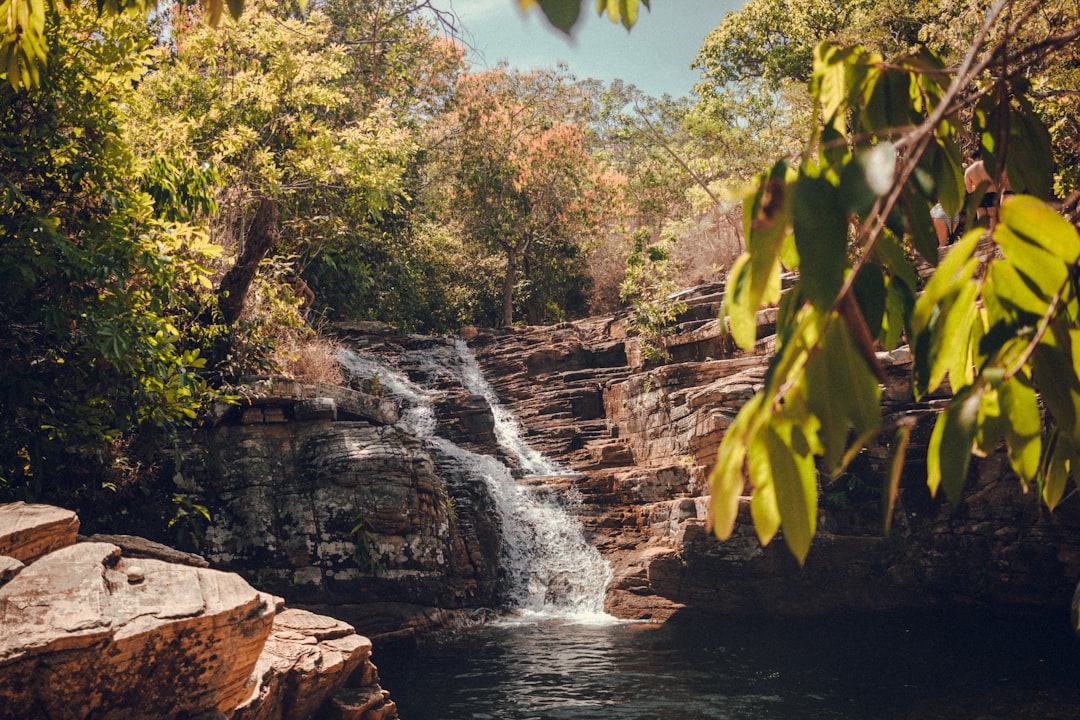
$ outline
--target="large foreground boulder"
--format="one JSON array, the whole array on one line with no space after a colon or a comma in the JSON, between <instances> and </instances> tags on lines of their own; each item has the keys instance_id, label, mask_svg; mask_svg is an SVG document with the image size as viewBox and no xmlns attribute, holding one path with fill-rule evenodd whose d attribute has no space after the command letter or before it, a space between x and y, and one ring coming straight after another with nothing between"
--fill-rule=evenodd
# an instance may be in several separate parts
<instances>
[{"instance_id":1,"label":"large foreground boulder","mask_svg":"<svg viewBox=\"0 0 1080 720\"><path fill-rule=\"evenodd\" d=\"M25 547L55 548L25 567L20 560L8 564L7 579L0 578L0 718L165 720L205 714L257 720L314 718L322 710L358 720L381 720L397 717L392 703L377 684L377 675L370 661L371 643L343 622L305 612L281 609L277 597L253 589L240 575L150 558L125 558L119 546L104 542L74 542L79 522L71 512L21 504L0 507L0 548L21 558L34 559ZM364 700L344 704L337 695ZM11 542L11 537L33 540Z\"/></svg>"},{"instance_id":2,"label":"large foreground boulder","mask_svg":"<svg viewBox=\"0 0 1080 720\"><path fill-rule=\"evenodd\" d=\"M0 641L0 705L14 717L76 718L106 716L112 708L121 708L129 716L152 717L169 707L177 715L213 709L224 711L234 707L251 693L247 686L275 615L273 597L257 592L237 575L156 561L123 559L117 546L103 543L81 543L53 552L26 568L0 590L0 622L5 630Z\"/></svg>"}]
</instances>

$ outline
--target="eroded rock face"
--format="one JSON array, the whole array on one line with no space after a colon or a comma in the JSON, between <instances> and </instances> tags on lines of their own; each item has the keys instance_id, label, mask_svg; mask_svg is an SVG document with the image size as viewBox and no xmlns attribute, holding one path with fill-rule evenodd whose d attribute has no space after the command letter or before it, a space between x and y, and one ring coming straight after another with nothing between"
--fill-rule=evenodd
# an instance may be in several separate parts
<instances>
[{"instance_id":1,"label":"eroded rock face","mask_svg":"<svg viewBox=\"0 0 1080 720\"><path fill-rule=\"evenodd\" d=\"M387 692L379 688L377 670L370 660L372 645L370 640L356 634L350 625L332 618L294 609L286 609L275 616L272 628L254 672L255 688L250 698L236 709L233 720L278 720L314 717L321 708L335 716L350 716L360 720L379 720L396 716L396 709Z\"/></svg>"},{"instance_id":2,"label":"eroded rock face","mask_svg":"<svg viewBox=\"0 0 1080 720\"><path fill-rule=\"evenodd\" d=\"M887 446L868 447L837 480L822 477L818 532L805 567L797 568L780 537L761 549L745 507L730 540L720 544L707 531L709 471L724 433L744 403L761 387L774 341L775 311L761 311L756 352L736 352L715 319L721 288L711 287L687 296L688 311L670 346L675 363L661 367L647 365L623 318L597 318L550 327L471 331L466 336L491 386L516 414L528 443L574 472L543 480L554 492L573 493L587 535L616 570L607 608L621 617L662 619L684 606L721 613L819 613L846 609L881 610L954 602L1065 608L1080 573L1080 500L1071 497L1051 515L1040 508L1035 492L1025 494L999 454L974 462L964 499L955 507L925 489L925 448L941 400L913 401L910 389L910 358L903 350L879 357L890 378L883 390L885 421L902 416L916 419L889 539L882 536L880 487L888 458ZM498 605L498 529L485 493L389 415L352 422L307 421L243 426L223 424L208 435L205 465L183 469L191 490L211 504L216 524L206 539L213 560L238 569L264 568L260 579L295 602L353 621L375 618L378 633L443 623L445 610ZM403 335L384 326L342 328L345 342L386 358L417 382L444 393L434 407L439 434L474 451L502 457L484 403L438 370L438 362L455 362L452 341ZM378 559L378 573L364 559Z\"/></svg>"},{"instance_id":3,"label":"eroded rock face","mask_svg":"<svg viewBox=\"0 0 1080 720\"><path fill-rule=\"evenodd\" d=\"M31 564L0 589L0 706L11 717L79 718L90 717L159 717L163 708L172 708L173 716L210 710L229 711L250 694L248 683L275 614L272 597L256 591L237 575L150 560L125 560L115 545L88 542L65 547Z\"/></svg>"},{"instance_id":4,"label":"eroded rock face","mask_svg":"<svg viewBox=\"0 0 1080 720\"><path fill-rule=\"evenodd\" d=\"M259 586L285 597L291 605L310 607L360 625L376 635L414 625L425 626L439 609L489 607L499 602L498 569L499 531L486 494L472 483L464 482L451 466L439 468L426 446L402 425L380 425L365 421L323 421L270 424L223 424L206 432L189 450L183 470L183 486L208 507L214 520L203 541L204 553L213 565L243 573Z\"/></svg>"},{"instance_id":5,"label":"eroded rock face","mask_svg":"<svg viewBox=\"0 0 1080 720\"><path fill-rule=\"evenodd\" d=\"M26 564L54 550L73 544L76 540L79 524L76 514L72 511L48 505L17 502L0 505L0 556L6 556Z\"/></svg>"},{"instance_id":6,"label":"eroded rock face","mask_svg":"<svg viewBox=\"0 0 1080 720\"><path fill-rule=\"evenodd\" d=\"M392 720L398 716L371 662L371 642L343 622L307 612L281 609L279 599L255 590L238 575L200 567L193 558L180 554L186 565L146 557L126 558L118 546L104 542L74 542L79 519L59 508L0 506L0 538L19 534L58 548L25 566L18 562L13 576L0 580L0 720L79 719L167 720L192 717L229 717L244 720L347 718L351 720ZM123 544L145 554L173 556L176 551L124 535Z\"/></svg>"},{"instance_id":7,"label":"eroded rock face","mask_svg":"<svg viewBox=\"0 0 1080 720\"><path fill-rule=\"evenodd\" d=\"M707 474L725 430L743 405L761 387L771 348L775 315L760 314L758 352L736 354L708 317L715 317L718 294L706 288L692 300L682 330L673 340L675 364L645 367L619 319L581 321L548 328L514 328L473 334L470 342L491 384L522 421L529 442L580 473L566 482L582 496L581 516L592 539L612 564L616 575L608 595L608 610L619 616L662 618L681 606L727 614L830 612L843 609L886 610L940 603L988 604L1066 609L1080 573L1080 500L1072 497L1049 515L1034 492L1024 493L1001 453L973 462L964 498L958 506L930 497L925 485L925 448L940 401L914 402L910 389L910 357L902 350L880 358L890 377L883 394L885 419L904 416L917 418L889 539L882 536L880 488L889 448L870 447L834 482L823 476L818 531L804 568L799 568L779 537L762 549L751 524L746 497L733 537L721 544L707 531L708 501Z\"/></svg>"}]
</instances>

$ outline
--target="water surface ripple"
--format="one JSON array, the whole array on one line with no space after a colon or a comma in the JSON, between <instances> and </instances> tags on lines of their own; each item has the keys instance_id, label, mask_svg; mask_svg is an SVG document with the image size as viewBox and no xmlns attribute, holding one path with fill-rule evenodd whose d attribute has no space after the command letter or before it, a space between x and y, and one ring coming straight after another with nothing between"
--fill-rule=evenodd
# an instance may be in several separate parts
<instances>
[{"instance_id":1,"label":"water surface ripple","mask_svg":"<svg viewBox=\"0 0 1080 720\"><path fill-rule=\"evenodd\" d=\"M1080 718L1080 644L1070 635L1065 618L1026 619L938 613L919 616L840 616L809 621L680 619L665 624L581 624L547 620L483 626L449 639L412 648L376 648L383 686L390 690L404 720L802 720L1019 720Z\"/></svg>"}]
</instances>

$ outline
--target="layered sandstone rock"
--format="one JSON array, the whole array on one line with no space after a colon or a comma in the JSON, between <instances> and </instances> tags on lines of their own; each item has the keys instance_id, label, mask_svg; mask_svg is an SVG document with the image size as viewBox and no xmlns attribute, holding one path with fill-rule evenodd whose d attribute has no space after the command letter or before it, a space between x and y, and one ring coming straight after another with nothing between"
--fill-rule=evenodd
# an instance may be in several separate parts
<instances>
[{"instance_id":1,"label":"layered sandstone rock","mask_svg":"<svg viewBox=\"0 0 1080 720\"><path fill-rule=\"evenodd\" d=\"M403 425L360 420L293 420L286 423L252 424L225 422L200 434L187 449L178 484L209 509L214 521L202 539L203 553L215 566L240 572L259 586L285 597L290 605L309 607L363 626L376 636L409 627L425 627L444 610L491 606L498 603L499 528L488 496L444 459L439 458Z\"/></svg>"},{"instance_id":2,"label":"layered sandstone rock","mask_svg":"<svg viewBox=\"0 0 1080 720\"><path fill-rule=\"evenodd\" d=\"M379 720L396 717L396 709L387 692L379 687L377 670L370 660L372 645L369 639L356 634L351 626L335 619L301 610L289 609L275 615L272 629L254 671L255 688L250 698L236 709L233 720L279 720L314 717L321 708L332 717L352 717L358 720Z\"/></svg>"},{"instance_id":3,"label":"layered sandstone rock","mask_svg":"<svg viewBox=\"0 0 1080 720\"><path fill-rule=\"evenodd\" d=\"M52 506L17 502L0 506L0 556L6 556L27 564L53 550L75 543L79 525L75 512Z\"/></svg>"},{"instance_id":4,"label":"layered sandstone rock","mask_svg":"<svg viewBox=\"0 0 1080 720\"><path fill-rule=\"evenodd\" d=\"M94 541L74 543L79 520L67 510L20 504L0 507L0 541L6 551L27 559L0 578L0 718L163 720L193 716L306 720L318 716L359 720L389 720L397 715L370 661L371 643L343 622L295 610L281 610L277 598L255 590L237 574L145 557L125 557L115 544ZM170 549L125 536L124 544L154 555L173 555ZM29 548L54 548L35 560Z\"/></svg>"},{"instance_id":5,"label":"layered sandstone rock","mask_svg":"<svg viewBox=\"0 0 1080 720\"><path fill-rule=\"evenodd\" d=\"M819 529L805 567L797 567L780 538L761 549L744 507L732 539L720 544L708 532L708 473L722 436L744 403L761 387L774 341L775 311L761 311L755 353L736 352L715 317L722 287L712 286L684 296L688 309L669 345L675 362L664 367L646 364L624 318L597 318L542 328L517 327L463 334L500 399L516 413L526 441L572 471L527 482L572 495L589 538L616 569L607 607L619 616L662 618L685 606L728 614L889 609L951 602L1060 607L1066 604L1080 572L1080 502L1071 497L1051 515L1040 508L1036 493L1025 494L1000 455L974 461L965 499L956 506L928 495L922 458L941 399L915 403L910 392L910 356L902 350L879 357L889 377L883 391L886 428L900 417L915 423L890 537L882 536L880 488L889 453L887 443L866 449L838 479L821 478ZM240 424L227 420L200 438L201 465L189 463L183 469L184 488L210 505L216 521L205 540L214 563L245 571L291 600L350 620L373 619L380 633L445 623L448 611L497 605L501 598L498 573L500 533L487 492L448 456L417 438L389 412L343 422L324 417L305 418L286 408L286 423ZM381 324L341 327L343 341L376 356L437 395L434 410L438 434L473 451L514 462L498 444L487 404L442 367L462 362L451 340L401 334ZM374 375L364 381L368 390L379 385Z\"/></svg>"},{"instance_id":6,"label":"layered sandstone rock","mask_svg":"<svg viewBox=\"0 0 1080 720\"><path fill-rule=\"evenodd\" d=\"M248 683L275 614L272 598L256 591L237 575L150 560L125 560L115 545L87 542L60 549L31 564L0 589L0 706L13 717L75 718L104 716L155 717L168 707L174 716L209 710L229 711L250 694Z\"/></svg>"},{"instance_id":7,"label":"layered sandstone rock","mask_svg":"<svg viewBox=\"0 0 1080 720\"><path fill-rule=\"evenodd\" d=\"M512 328L473 334L470 343L498 395L516 411L530 442L578 472L564 480L567 490L581 494L581 517L593 540L613 565L616 576L608 594L608 609L619 616L661 618L682 606L728 614L828 612L850 608L876 610L954 602L1062 609L1067 606L1080 572L1080 500L1071 497L1051 514L1040 506L1036 492L1024 492L1001 453L974 461L963 500L956 507L926 492L924 458L930 431L941 401L914 402L910 389L910 356L903 350L879 356L890 378L883 392L885 425L902 417L916 421L890 536L883 537L880 488L890 449L884 444L865 450L839 479L822 478L818 531L804 568L797 567L779 536L767 549L759 545L745 500L733 537L722 544L708 532L708 473L722 435L743 404L761 387L773 340L775 314L759 313L758 351L751 354L734 352L714 320L719 296L714 286L690 296L685 321L672 341L674 363L654 368L642 363L620 319L588 320L547 328ZM614 344L624 349L621 356L610 351Z\"/></svg>"}]
</instances>

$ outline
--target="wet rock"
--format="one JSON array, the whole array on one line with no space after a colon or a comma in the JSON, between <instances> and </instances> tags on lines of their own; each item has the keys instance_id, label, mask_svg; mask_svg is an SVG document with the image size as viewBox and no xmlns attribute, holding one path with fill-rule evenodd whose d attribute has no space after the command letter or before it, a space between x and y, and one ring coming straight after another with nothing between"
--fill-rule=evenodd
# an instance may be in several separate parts
<instances>
[{"instance_id":1,"label":"wet rock","mask_svg":"<svg viewBox=\"0 0 1080 720\"><path fill-rule=\"evenodd\" d=\"M209 429L189 446L183 472L184 490L197 495L215 520L203 539L203 552L215 566L245 574L261 587L286 598L291 606L317 607L334 616L339 605L355 608L345 619L364 620L365 632L375 635L398 630L400 625L380 625L381 614L368 621L359 607L393 603L452 609L490 606L498 601L499 529L484 492L463 479L463 470L451 464L438 468L429 449L403 426L340 421L333 423L291 423L279 426L222 425Z\"/></svg>"}]
</instances>

